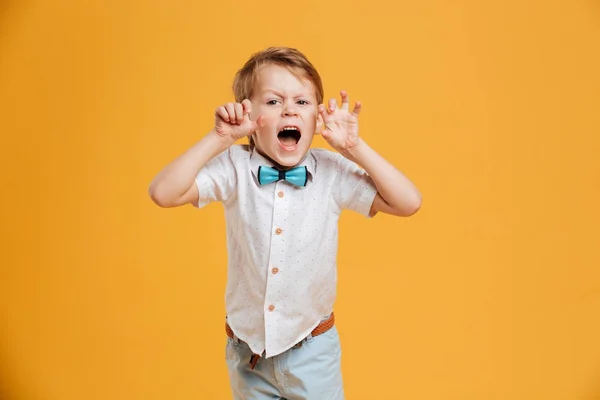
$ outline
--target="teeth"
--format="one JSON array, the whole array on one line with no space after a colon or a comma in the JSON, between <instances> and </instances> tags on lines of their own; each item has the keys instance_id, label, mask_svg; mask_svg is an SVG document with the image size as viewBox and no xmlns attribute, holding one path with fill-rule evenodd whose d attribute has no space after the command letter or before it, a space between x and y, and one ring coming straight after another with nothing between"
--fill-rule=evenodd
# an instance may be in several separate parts
<instances>
[{"instance_id":1,"label":"teeth","mask_svg":"<svg viewBox=\"0 0 600 400\"><path fill-rule=\"evenodd\" d=\"M284 130L299 130L295 127L286 127L284 128L282 129Z\"/></svg>"}]
</instances>

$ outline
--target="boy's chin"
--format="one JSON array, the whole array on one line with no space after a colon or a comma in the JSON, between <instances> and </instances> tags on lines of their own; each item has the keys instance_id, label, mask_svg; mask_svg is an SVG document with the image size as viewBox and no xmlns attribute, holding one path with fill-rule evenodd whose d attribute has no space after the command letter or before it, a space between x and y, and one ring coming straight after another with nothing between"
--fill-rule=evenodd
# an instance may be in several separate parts
<instances>
[{"instance_id":1,"label":"boy's chin","mask_svg":"<svg viewBox=\"0 0 600 400\"><path fill-rule=\"evenodd\" d=\"M273 161L281 167L287 168L291 168L297 166L303 160L305 156L307 151L301 151L300 149L292 154L280 155L274 155L274 157L270 157Z\"/></svg>"},{"instance_id":2,"label":"boy's chin","mask_svg":"<svg viewBox=\"0 0 600 400\"><path fill-rule=\"evenodd\" d=\"M268 158L278 166L285 168L290 168L294 167L303 161L309 149L309 148L303 149L299 148L293 152L285 153L281 151L271 152L270 151L266 152L260 148L257 147L257 151Z\"/></svg>"}]
</instances>

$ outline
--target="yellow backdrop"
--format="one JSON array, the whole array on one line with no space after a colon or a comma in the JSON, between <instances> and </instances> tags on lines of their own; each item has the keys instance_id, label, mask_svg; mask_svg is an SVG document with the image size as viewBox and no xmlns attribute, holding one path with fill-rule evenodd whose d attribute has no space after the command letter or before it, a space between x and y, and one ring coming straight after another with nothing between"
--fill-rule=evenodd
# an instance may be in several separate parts
<instances>
[{"instance_id":1,"label":"yellow backdrop","mask_svg":"<svg viewBox=\"0 0 600 400\"><path fill-rule=\"evenodd\" d=\"M230 100L232 76L250 54L272 44L294 46L306 53L323 74L327 99L344 89L363 102L362 137L415 181L425 197L422 210L409 220L380 215L372 220L348 213L341 219L339 296L336 309L343 350L343 369L348 399L467 400L600 400L600 261L598 237L600 193L600 7L597 1L537 0L474 1L310 1L290 3L251 1L149 1L3 0L0 4L1 253L0 258L0 398L10 400L230 399L224 354L225 228L220 204L199 211L190 206L165 210L153 205L146 192L151 179L166 164L212 129L214 107Z\"/></svg>"}]
</instances>

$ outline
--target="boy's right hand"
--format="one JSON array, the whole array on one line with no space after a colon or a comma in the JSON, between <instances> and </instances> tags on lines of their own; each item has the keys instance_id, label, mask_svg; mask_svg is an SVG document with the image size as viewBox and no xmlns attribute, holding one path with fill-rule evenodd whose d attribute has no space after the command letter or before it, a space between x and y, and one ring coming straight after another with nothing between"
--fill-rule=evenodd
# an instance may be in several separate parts
<instances>
[{"instance_id":1,"label":"boy's right hand","mask_svg":"<svg viewBox=\"0 0 600 400\"><path fill-rule=\"evenodd\" d=\"M218 107L215 111L215 126L214 131L221 137L232 140L234 142L255 132L261 126L262 120L261 115L254 122L250 118L250 114L252 110L252 105L250 100L246 99L239 103L230 102Z\"/></svg>"}]
</instances>

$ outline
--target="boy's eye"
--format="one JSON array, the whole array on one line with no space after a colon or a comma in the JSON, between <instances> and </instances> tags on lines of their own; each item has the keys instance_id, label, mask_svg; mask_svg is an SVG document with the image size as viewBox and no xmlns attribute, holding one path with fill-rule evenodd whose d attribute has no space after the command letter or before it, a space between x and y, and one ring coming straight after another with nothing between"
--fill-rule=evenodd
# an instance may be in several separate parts
<instances>
[{"instance_id":1,"label":"boy's eye","mask_svg":"<svg viewBox=\"0 0 600 400\"><path fill-rule=\"evenodd\" d=\"M309 104L308 101L304 100L299 100L298 103L302 105L306 105Z\"/></svg>"},{"instance_id":2,"label":"boy's eye","mask_svg":"<svg viewBox=\"0 0 600 400\"><path fill-rule=\"evenodd\" d=\"M277 100L270 100L266 103L269 105L273 105L277 104Z\"/></svg>"}]
</instances>

